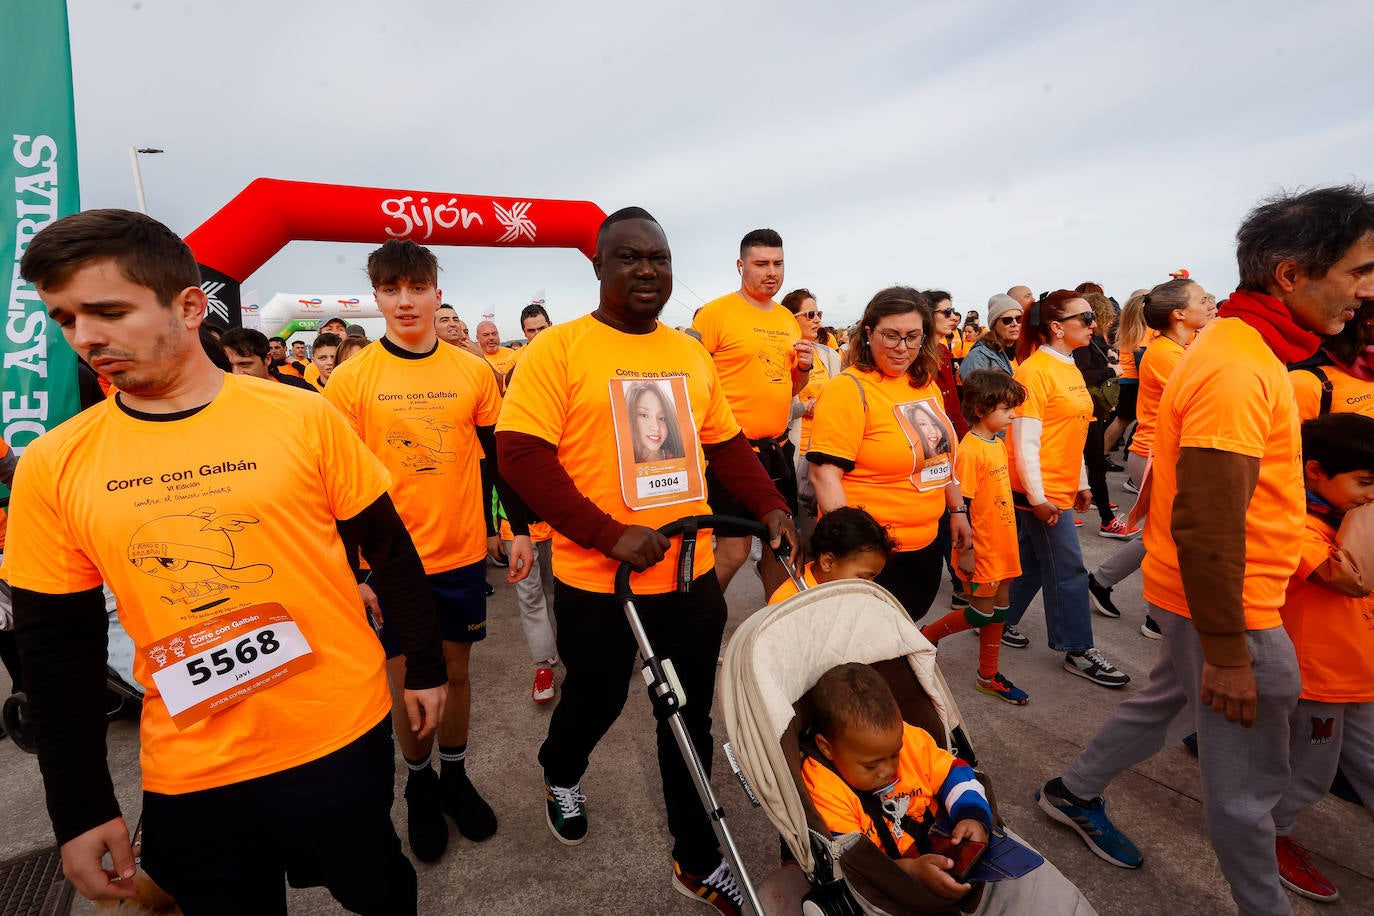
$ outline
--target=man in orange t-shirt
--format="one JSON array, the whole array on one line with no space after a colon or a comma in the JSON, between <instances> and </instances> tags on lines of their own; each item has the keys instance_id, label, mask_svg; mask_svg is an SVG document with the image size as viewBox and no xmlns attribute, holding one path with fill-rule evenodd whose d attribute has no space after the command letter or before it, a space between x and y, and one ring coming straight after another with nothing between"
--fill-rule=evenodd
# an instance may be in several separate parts
<instances>
[{"instance_id":1,"label":"man in orange t-shirt","mask_svg":"<svg viewBox=\"0 0 1374 916\"><path fill-rule=\"evenodd\" d=\"M417 858L430 862L442 856L448 841L447 813L464 837L477 842L489 838L498 827L495 814L470 781L466 769L471 698L469 663L472 644L486 637L485 561L499 549L479 462L485 454L515 532L507 581L514 583L528 575L533 555L523 505L501 479L495 463L494 427L502 405L496 378L482 359L438 341L434 317L441 304L437 260L430 250L408 240L391 240L370 254L367 267L378 306L387 323L384 336L346 361L331 377L324 394L392 474L391 496L419 552L440 620L450 690L445 715L437 730L441 773L436 774L431 763L433 741L400 733L399 742L407 767L408 836ZM384 601L381 636L393 685L404 682L407 664ZM392 713L398 720L402 712L397 702Z\"/></svg>"},{"instance_id":2,"label":"man in orange t-shirt","mask_svg":"<svg viewBox=\"0 0 1374 916\"><path fill-rule=\"evenodd\" d=\"M386 492L389 476L324 399L272 382L220 372L198 340L207 305L194 255L179 237L144 214L95 209L54 222L33 237L19 267L78 354L119 391L29 445L15 482L7 566L47 802L67 876L88 899L134 897L135 861L105 760L105 581L118 599L119 617L137 650L133 674L145 690L140 736L143 785L143 868L189 912L223 912L228 874L234 907L252 913L285 912L285 876L296 886L323 885L354 912L416 913L416 878L391 824L394 768L385 667L345 558L351 541L384 580L409 665L400 730L429 734L442 716L446 698L438 629L417 553Z\"/></svg>"},{"instance_id":3,"label":"man in orange t-shirt","mask_svg":"<svg viewBox=\"0 0 1374 916\"><path fill-rule=\"evenodd\" d=\"M1239 911L1248 915L1292 912L1277 872L1273 810L1289 782L1289 717L1301 689L1297 659L1279 614L1288 582L1298 565L1305 513L1297 411L1285 364L1314 354L1323 335L1337 332L1374 293L1374 195L1348 186L1278 196L1253 210L1237 233L1240 288L1191 344L1165 388L1157 416L1153 463L1147 485L1150 523L1145 530L1144 595L1164 637L1161 655L1144 688L1121 703L1067 770L1037 793L1042 810L1076 830L1099 856L1123 867L1138 867L1143 860L1138 850L1106 817L1100 796L1117 774L1163 748L1170 723L1186 708L1195 717L1207 831Z\"/></svg>"},{"instance_id":4,"label":"man in orange t-shirt","mask_svg":"<svg viewBox=\"0 0 1374 916\"><path fill-rule=\"evenodd\" d=\"M751 516L766 522L772 544L798 541L783 500L761 468L731 412L712 363L695 341L657 320L672 291L671 254L661 226L644 210L628 207L608 217L600 228L593 265L600 282L600 304L593 313L539 332L514 376L496 433L500 459L532 510L553 526L557 646L567 673L539 758L544 772L547 823L561 844L585 842L589 822L580 783L594 748L621 713L638 646L614 592L614 575L623 562L640 572L630 579L639 616L655 652L671 660L688 700L680 715L708 775L712 759L711 705L727 610L707 535L696 544L691 592L677 591L676 562L661 563L671 545L656 529L681 518L709 513L703 471L708 460ZM658 756L675 868L674 889L737 914L743 902L669 727L666 713L658 717Z\"/></svg>"},{"instance_id":5,"label":"man in orange t-shirt","mask_svg":"<svg viewBox=\"0 0 1374 916\"><path fill-rule=\"evenodd\" d=\"M792 401L809 383L814 356L811 341L804 339L795 316L772 298L781 289L784 273L782 237L772 229L757 229L743 236L737 268L741 276L741 289L707 303L694 316L692 328L716 366L727 401L751 446L794 514L797 510L797 484L794 447L787 436ZM719 537L716 545L717 572L724 590L749 556L753 539L745 537ZM714 514L749 517L747 509L732 497L714 473L708 469L708 498ZM788 576L775 559L764 550L761 571L765 596L772 593Z\"/></svg>"}]
</instances>

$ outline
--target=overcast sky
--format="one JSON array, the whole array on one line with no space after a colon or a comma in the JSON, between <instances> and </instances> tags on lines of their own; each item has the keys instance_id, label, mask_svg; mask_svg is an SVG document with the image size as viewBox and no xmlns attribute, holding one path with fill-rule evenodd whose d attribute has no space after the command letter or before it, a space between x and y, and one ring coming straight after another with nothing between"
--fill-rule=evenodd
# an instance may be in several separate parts
<instances>
[{"instance_id":1,"label":"overcast sky","mask_svg":"<svg viewBox=\"0 0 1374 916\"><path fill-rule=\"evenodd\" d=\"M1374 18L1369 2L1193 2L721 3L668 4L253 0L209 4L190 0L69 0L83 207L136 206L128 146L165 148L141 161L149 211L184 236L257 177L506 196L589 199L608 212L631 203L648 208L663 224L674 253L675 293L663 319L682 325L701 302L737 288L737 240L749 229L771 225L785 238L786 289L807 285L835 323L854 319L875 290L895 282L950 289L957 307L985 309L987 296L1021 282L1043 290L1095 279L1120 299L1182 267L1219 295L1235 284L1234 231L1256 200L1279 189L1371 179L1374 169L1374 107L1368 102ZM555 322L594 308L597 287L587 258L572 250L440 248L441 287L469 322L492 304L508 338L520 307L542 288ZM370 246L295 241L243 284L262 293L367 293L362 265Z\"/></svg>"}]
</instances>

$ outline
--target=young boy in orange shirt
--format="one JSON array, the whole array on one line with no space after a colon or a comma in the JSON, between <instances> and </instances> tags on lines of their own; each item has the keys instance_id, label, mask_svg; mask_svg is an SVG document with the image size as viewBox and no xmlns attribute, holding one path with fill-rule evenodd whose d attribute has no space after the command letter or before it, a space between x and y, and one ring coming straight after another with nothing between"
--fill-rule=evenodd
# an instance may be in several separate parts
<instances>
[{"instance_id":1,"label":"young boy in orange shirt","mask_svg":"<svg viewBox=\"0 0 1374 916\"><path fill-rule=\"evenodd\" d=\"M1288 836L1299 814L1326 795L1339 764L1367 807L1374 811L1374 618L1369 597L1374 580L1343 543L1345 512L1374 501L1374 418L1352 413L1333 413L1305 423L1302 429L1303 470L1307 495L1307 513L1298 568L1289 583L1281 615L1297 655L1302 681L1302 695L1290 718L1290 786L1273 811L1280 879L1289 890L1319 901L1335 901L1340 893L1309 861L1306 851Z\"/></svg>"},{"instance_id":2,"label":"young boy in orange shirt","mask_svg":"<svg viewBox=\"0 0 1374 916\"><path fill-rule=\"evenodd\" d=\"M996 370L980 370L970 373L963 383L963 413L973 424L956 451L956 472L970 517L974 546L965 551L954 550L953 559L969 603L921 630L933 645L951 634L977 628L980 641L977 689L1014 705L1026 705L1029 695L1009 681L999 671L1001 637L1009 603L1010 584L1021 572L1005 442L997 435L1010 426L1015 410L1025 400L1025 389L1014 378Z\"/></svg>"}]
</instances>

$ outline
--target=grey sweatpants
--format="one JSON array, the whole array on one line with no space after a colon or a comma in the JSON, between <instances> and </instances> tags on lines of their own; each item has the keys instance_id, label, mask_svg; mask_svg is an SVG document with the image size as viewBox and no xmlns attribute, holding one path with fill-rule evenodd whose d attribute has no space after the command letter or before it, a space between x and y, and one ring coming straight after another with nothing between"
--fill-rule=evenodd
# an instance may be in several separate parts
<instances>
[{"instance_id":1,"label":"grey sweatpants","mask_svg":"<svg viewBox=\"0 0 1374 916\"><path fill-rule=\"evenodd\" d=\"M1122 544L1093 574L1094 579L1101 585L1111 588L1140 568L1146 553L1143 541L1143 530L1141 535ZM1131 451L1127 459L1128 477L1138 485L1142 482L1147 459ZM1147 519L1143 519L1142 524L1147 523Z\"/></svg>"},{"instance_id":2,"label":"grey sweatpants","mask_svg":"<svg viewBox=\"0 0 1374 916\"><path fill-rule=\"evenodd\" d=\"M522 627L536 668L548 665L556 656L555 634L551 622L548 608L554 581L551 564L551 540L533 543L534 562L527 577L519 582L515 586ZM508 555L513 541L503 541Z\"/></svg>"},{"instance_id":3,"label":"grey sweatpants","mask_svg":"<svg viewBox=\"0 0 1374 916\"><path fill-rule=\"evenodd\" d=\"M1292 772L1289 786L1273 812L1277 836L1288 836L1301 812L1317 802L1328 793L1339 765L1369 811L1374 812L1374 703L1328 703L1303 699L1298 702L1290 721L1290 760Z\"/></svg>"},{"instance_id":4,"label":"grey sweatpants","mask_svg":"<svg viewBox=\"0 0 1374 916\"><path fill-rule=\"evenodd\" d=\"M1159 624L1164 638L1146 686L1117 705L1107 721L1061 777L1072 794L1088 799L1101 795L1120 772L1151 757L1165 746L1173 720L1182 712L1195 723L1198 739L1204 814L1211 843L1241 914L1267 916L1292 913L1291 905L1278 880L1273 809L1286 790L1289 778L1289 721L1300 692L1300 675L1293 646L1283 627L1246 633L1258 695L1256 722L1247 729L1198 703L1203 657L1200 643L1191 620L1149 604L1149 613Z\"/></svg>"}]
</instances>

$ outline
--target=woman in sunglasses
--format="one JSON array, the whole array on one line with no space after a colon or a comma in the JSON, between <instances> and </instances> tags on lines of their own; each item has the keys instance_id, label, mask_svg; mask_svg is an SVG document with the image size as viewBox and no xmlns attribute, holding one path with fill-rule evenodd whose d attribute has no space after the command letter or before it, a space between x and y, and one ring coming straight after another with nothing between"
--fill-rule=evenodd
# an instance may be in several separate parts
<instances>
[{"instance_id":1,"label":"woman in sunglasses","mask_svg":"<svg viewBox=\"0 0 1374 916\"><path fill-rule=\"evenodd\" d=\"M1015 377L1027 390L1027 398L1016 410L1009 437L1010 465L1022 575L1012 583L1002 644L1024 649L1030 641L1017 627L1034 596L1042 591L1048 642L1053 651L1065 653L1063 668L1102 686L1122 687L1130 680L1095 649L1089 607L1088 576L1070 511L1086 511L1091 500L1083 454L1094 406L1072 352L1090 344L1097 318L1090 304L1073 290L1057 290L1029 308L1018 345Z\"/></svg>"},{"instance_id":2,"label":"woman in sunglasses","mask_svg":"<svg viewBox=\"0 0 1374 916\"><path fill-rule=\"evenodd\" d=\"M1003 293L991 297L988 304L989 327L965 355L959 367L961 376L980 370L996 370L1011 375L1015 370L1015 348L1021 334L1021 325L1023 318L1023 307L1013 298Z\"/></svg>"},{"instance_id":3,"label":"woman in sunglasses","mask_svg":"<svg viewBox=\"0 0 1374 916\"><path fill-rule=\"evenodd\" d=\"M954 470L955 435L938 382L940 356L931 306L926 296L912 288L895 287L879 291L865 309L854 346L854 364L826 384L816 405L808 460L819 511L825 513L846 505L864 508L890 531L898 547L875 581L894 595L914 621L919 621L928 611L939 589L944 553L936 536L941 518L949 511L952 546L965 550L971 541L967 510Z\"/></svg>"}]
</instances>

